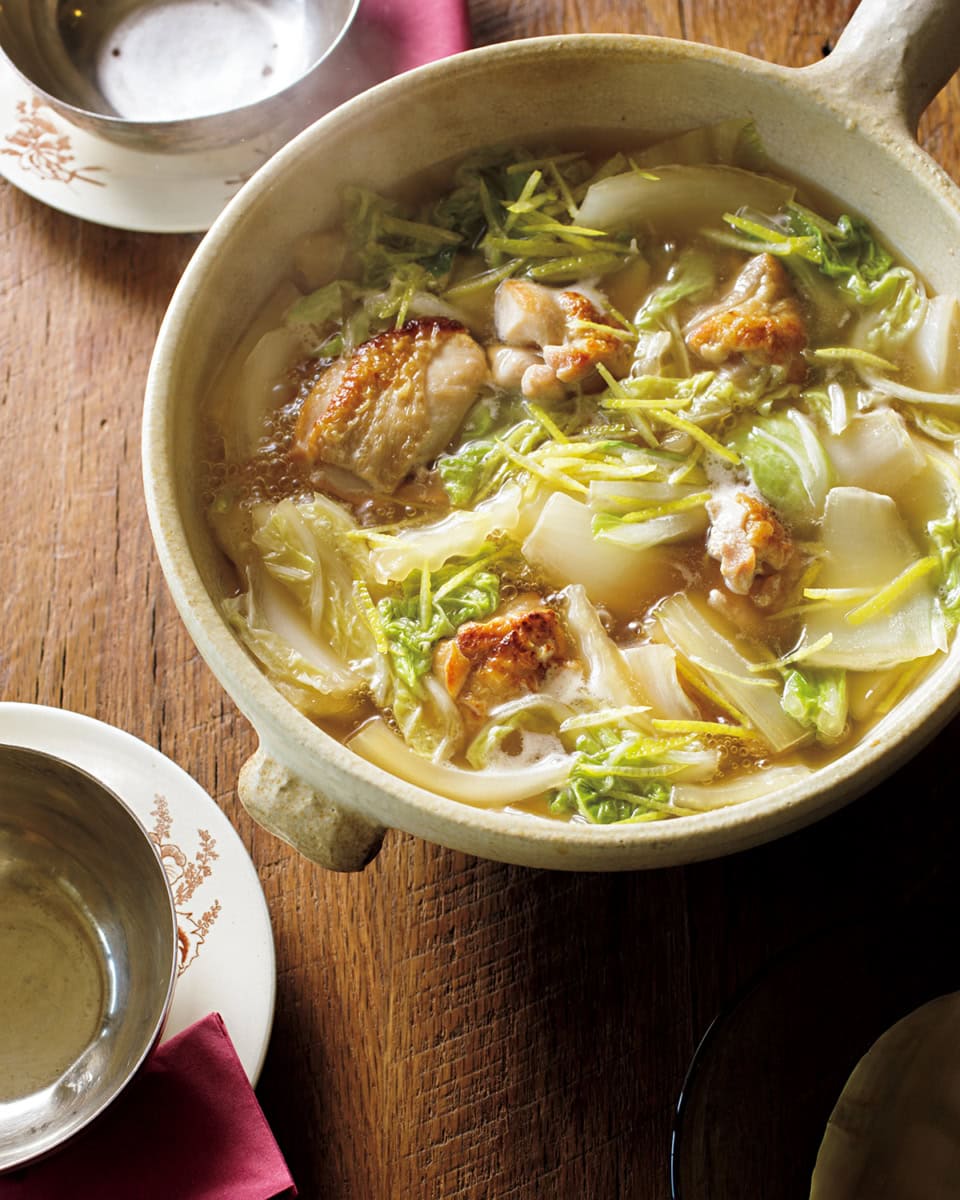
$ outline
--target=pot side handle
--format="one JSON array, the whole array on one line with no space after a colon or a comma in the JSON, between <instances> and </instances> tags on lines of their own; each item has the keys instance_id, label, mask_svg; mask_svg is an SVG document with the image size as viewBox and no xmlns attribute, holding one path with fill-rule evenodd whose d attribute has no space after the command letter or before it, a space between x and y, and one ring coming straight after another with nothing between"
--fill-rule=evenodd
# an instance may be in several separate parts
<instances>
[{"instance_id":1,"label":"pot side handle","mask_svg":"<svg viewBox=\"0 0 960 1200\"><path fill-rule=\"evenodd\" d=\"M308 785L269 755L261 746L240 769L237 792L244 807L257 823L292 846L303 856L328 869L339 871L359 871L369 864L379 851L385 829L353 810L334 803L324 794Z\"/></svg>"},{"instance_id":2,"label":"pot side handle","mask_svg":"<svg viewBox=\"0 0 960 1200\"><path fill-rule=\"evenodd\" d=\"M855 110L872 109L887 121L897 122L914 138L922 113L960 65L960 2L956 0L862 0L831 53L824 61L806 69L817 77L826 94Z\"/></svg>"}]
</instances>

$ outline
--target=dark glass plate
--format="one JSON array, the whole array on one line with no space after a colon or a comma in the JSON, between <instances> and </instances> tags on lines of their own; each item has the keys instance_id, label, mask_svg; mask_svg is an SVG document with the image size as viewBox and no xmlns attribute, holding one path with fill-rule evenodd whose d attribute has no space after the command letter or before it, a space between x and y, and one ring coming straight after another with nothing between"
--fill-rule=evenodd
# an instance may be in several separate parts
<instances>
[{"instance_id":1,"label":"dark glass plate","mask_svg":"<svg viewBox=\"0 0 960 1200\"><path fill-rule=\"evenodd\" d=\"M886 1028L932 998L960 988L956 914L927 910L838 926L780 956L712 1023L696 1051L677 1106L671 1149L671 1188L675 1200L809 1200L810 1179L828 1118L854 1066Z\"/></svg>"}]
</instances>

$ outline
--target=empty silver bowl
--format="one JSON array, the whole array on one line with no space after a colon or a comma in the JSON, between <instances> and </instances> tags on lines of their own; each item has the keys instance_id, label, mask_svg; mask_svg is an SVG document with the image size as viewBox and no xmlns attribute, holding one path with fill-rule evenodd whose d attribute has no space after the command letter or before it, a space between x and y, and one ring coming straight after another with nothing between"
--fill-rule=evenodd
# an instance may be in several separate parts
<instances>
[{"instance_id":1,"label":"empty silver bowl","mask_svg":"<svg viewBox=\"0 0 960 1200\"><path fill-rule=\"evenodd\" d=\"M82 770L41 752L0 744L0 1172L23 1165L52 1151L93 1121L129 1083L159 1039L172 997L177 967L177 928L173 898L159 855L137 818L115 794Z\"/></svg>"},{"instance_id":2,"label":"empty silver bowl","mask_svg":"<svg viewBox=\"0 0 960 1200\"><path fill-rule=\"evenodd\" d=\"M277 147L323 111L321 69L352 22L360 0L4 0L0 5L0 48L17 71L50 106L74 124L132 148L147 151L191 151L223 147L264 135Z\"/></svg>"}]
</instances>

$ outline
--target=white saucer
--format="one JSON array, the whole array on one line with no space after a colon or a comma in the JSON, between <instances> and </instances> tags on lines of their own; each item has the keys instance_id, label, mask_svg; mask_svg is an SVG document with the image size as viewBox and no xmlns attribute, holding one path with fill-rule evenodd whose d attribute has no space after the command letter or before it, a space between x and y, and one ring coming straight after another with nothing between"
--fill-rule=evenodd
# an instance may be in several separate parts
<instances>
[{"instance_id":1,"label":"white saucer","mask_svg":"<svg viewBox=\"0 0 960 1200\"><path fill-rule=\"evenodd\" d=\"M219 1012L252 1085L257 1081L267 1049L274 1012L276 976L273 939L268 910L254 866L230 821L202 788L172 761L130 734L80 714L32 704L0 702L0 741L46 752L79 766L105 783L132 808L160 850L174 892L182 961L163 1041L214 1011Z\"/></svg>"},{"instance_id":2,"label":"white saucer","mask_svg":"<svg viewBox=\"0 0 960 1200\"><path fill-rule=\"evenodd\" d=\"M0 175L33 198L71 215L116 228L153 233L200 232L206 230L243 183L266 161L275 145L253 141L222 150L181 154L153 154L132 150L69 124L30 89L5 58L0 54Z\"/></svg>"}]
</instances>

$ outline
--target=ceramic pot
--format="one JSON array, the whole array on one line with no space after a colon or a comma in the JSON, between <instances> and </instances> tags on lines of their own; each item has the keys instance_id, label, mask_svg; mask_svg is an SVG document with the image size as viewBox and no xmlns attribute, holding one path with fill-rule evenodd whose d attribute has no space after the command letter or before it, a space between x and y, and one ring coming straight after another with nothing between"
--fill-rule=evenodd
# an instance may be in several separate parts
<instances>
[{"instance_id":1,"label":"ceramic pot","mask_svg":"<svg viewBox=\"0 0 960 1200\"><path fill-rule=\"evenodd\" d=\"M226 357L267 296L290 272L293 247L301 235L335 225L341 186L357 182L387 192L414 174L488 144L574 140L599 130L606 142L628 148L723 118L752 117L773 163L829 192L868 219L935 289L960 295L960 191L914 140L919 115L960 62L960 7L955 0L864 0L831 56L809 68L788 69L708 46L645 37L594 35L539 38L480 49L422 68L373 89L325 117L278 153L234 199L205 238L183 276L161 329L149 378L143 434L144 479L152 531L174 600L200 652L258 733L261 747L240 774L240 798L257 820L315 861L337 869L360 868L376 853L384 828L394 827L478 856L544 868L607 870L671 865L716 856L782 835L822 816L875 784L928 740L956 709L960 679L960 638L937 669L859 744L809 780L773 795L705 815L634 826L589 827L472 808L419 789L373 766L321 731L277 693L232 635L217 604L224 587L223 564L196 499L198 411Z\"/></svg>"}]
</instances>

